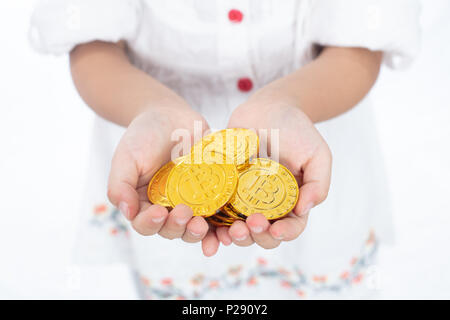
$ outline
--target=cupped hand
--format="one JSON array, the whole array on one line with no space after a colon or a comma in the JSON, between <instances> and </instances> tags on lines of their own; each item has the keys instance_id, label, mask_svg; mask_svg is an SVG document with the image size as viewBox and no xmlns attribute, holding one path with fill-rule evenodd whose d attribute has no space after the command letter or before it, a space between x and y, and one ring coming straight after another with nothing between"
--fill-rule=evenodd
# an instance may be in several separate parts
<instances>
[{"instance_id":1,"label":"cupped hand","mask_svg":"<svg viewBox=\"0 0 450 320\"><path fill-rule=\"evenodd\" d=\"M236 108L229 121L228 127L252 128L258 131L262 129L269 130L266 142L260 134L261 144L267 143L267 150L276 150L276 143L278 146L280 163L286 166L295 176L299 185L299 199L292 212L285 217L271 224L262 214L254 214L247 218L246 222L236 220L230 228L222 227L217 229L216 233L220 241L225 244L232 242L239 246L249 246L255 242L262 247L269 249L277 247L283 241L289 241L297 238L305 229L310 209L323 201L327 197L330 183L332 159L330 149L310 119L297 107L284 102L269 102L259 103L252 100ZM272 138L270 129L279 130L279 139Z\"/></svg>"},{"instance_id":2,"label":"cupped hand","mask_svg":"<svg viewBox=\"0 0 450 320\"><path fill-rule=\"evenodd\" d=\"M194 121L201 121L203 130L208 128L206 121L197 113L193 110L184 106L176 109L170 108L154 108L139 115L131 123L117 146L112 161L108 185L108 197L112 204L119 208L123 215L130 221L133 228L142 235L148 236L157 234L168 239L180 238L187 242L193 243L203 241L203 251L205 255L211 256L217 251L219 243L214 232L210 231L207 223L203 217L194 217L191 209L184 205L178 205L169 212L165 207L151 204L147 197L147 187L150 180L157 170L170 160L171 152L177 141L171 141L172 133L178 129L186 129L193 135Z\"/></svg>"}]
</instances>

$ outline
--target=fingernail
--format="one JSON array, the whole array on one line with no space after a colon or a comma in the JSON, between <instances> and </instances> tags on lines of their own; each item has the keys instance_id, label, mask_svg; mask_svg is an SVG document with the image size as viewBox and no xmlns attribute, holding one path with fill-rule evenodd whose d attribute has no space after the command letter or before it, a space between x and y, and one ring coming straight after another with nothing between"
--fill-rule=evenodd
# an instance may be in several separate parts
<instances>
[{"instance_id":1,"label":"fingernail","mask_svg":"<svg viewBox=\"0 0 450 320\"><path fill-rule=\"evenodd\" d=\"M129 207L128 207L127 203L123 202L120 202L118 207L121 213L129 220L129 215L130 215L129 211Z\"/></svg>"},{"instance_id":2,"label":"fingernail","mask_svg":"<svg viewBox=\"0 0 450 320\"><path fill-rule=\"evenodd\" d=\"M156 217L152 218L152 220L154 223L158 223L162 222L165 218L164 216L160 217Z\"/></svg>"},{"instance_id":3,"label":"fingernail","mask_svg":"<svg viewBox=\"0 0 450 320\"><path fill-rule=\"evenodd\" d=\"M201 234L193 232L194 231L189 231L192 236L196 237L200 237L201 235Z\"/></svg>"},{"instance_id":4,"label":"fingernail","mask_svg":"<svg viewBox=\"0 0 450 320\"><path fill-rule=\"evenodd\" d=\"M283 234L278 234L278 235L273 233L272 231L271 234L274 239L280 240L283 240L284 236Z\"/></svg>"},{"instance_id":5,"label":"fingernail","mask_svg":"<svg viewBox=\"0 0 450 320\"><path fill-rule=\"evenodd\" d=\"M252 232L255 233L261 233L263 231L263 227L259 226L253 226L255 227L250 227Z\"/></svg>"},{"instance_id":6,"label":"fingernail","mask_svg":"<svg viewBox=\"0 0 450 320\"><path fill-rule=\"evenodd\" d=\"M246 239L247 237L247 235L242 235L244 236L237 238L239 237L235 237L233 238L237 241L242 241Z\"/></svg>"},{"instance_id":7,"label":"fingernail","mask_svg":"<svg viewBox=\"0 0 450 320\"><path fill-rule=\"evenodd\" d=\"M189 219L183 218L178 218L175 220L178 225L183 225L187 223Z\"/></svg>"},{"instance_id":8,"label":"fingernail","mask_svg":"<svg viewBox=\"0 0 450 320\"><path fill-rule=\"evenodd\" d=\"M301 216L305 215L314 207L314 203L308 203L304 209L301 214Z\"/></svg>"}]
</instances>

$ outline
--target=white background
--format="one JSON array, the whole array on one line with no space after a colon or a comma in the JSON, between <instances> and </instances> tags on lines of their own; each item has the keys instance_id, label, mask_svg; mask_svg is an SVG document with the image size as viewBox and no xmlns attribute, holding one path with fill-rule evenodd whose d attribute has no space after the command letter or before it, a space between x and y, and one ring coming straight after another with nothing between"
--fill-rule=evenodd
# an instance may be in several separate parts
<instances>
[{"instance_id":1,"label":"white background","mask_svg":"<svg viewBox=\"0 0 450 320\"><path fill-rule=\"evenodd\" d=\"M84 178L93 114L80 100L71 82L67 57L40 56L30 49L26 36L33 0L0 1L0 109L0 222L0 298L136 298L127 270L120 265L103 268L80 268L71 264L71 249L74 242L79 207ZM434 0L423 2L423 40L421 53L413 66L406 71L393 73L385 68L372 93L393 196L396 231L396 242L394 246L381 248L378 268L380 279L379 298L450 298L450 58L450 0Z\"/></svg>"}]
</instances>

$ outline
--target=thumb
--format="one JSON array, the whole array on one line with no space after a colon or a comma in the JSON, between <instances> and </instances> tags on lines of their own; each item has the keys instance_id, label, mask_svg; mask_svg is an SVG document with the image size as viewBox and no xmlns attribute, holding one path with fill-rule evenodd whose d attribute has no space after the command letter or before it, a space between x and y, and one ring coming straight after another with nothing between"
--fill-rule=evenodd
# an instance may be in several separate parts
<instances>
[{"instance_id":1,"label":"thumb","mask_svg":"<svg viewBox=\"0 0 450 320\"><path fill-rule=\"evenodd\" d=\"M294 213L299 216L305 215L315 206L322 202L327 198L330 185L332 159L330 150L326 147L316 153L303 167L303 183L300 187L299 194L299 200L294 209Z\"/></svg>"},{"instance_id":2,"label":"thumb","mask_svg":"<svg viewBox=\"0 0 450 320\"><path fill-rule=\"evenodd\" d=\"M119 146L114 155L112 161L108 184L108 190L107 194L110 201L113 205L117 207L128 220L132 220L136 216L139 211L139 196L136 190L139 178L139 173L136 162L128 152L123 152L121 147Z\"/></svg>"}]
</instances>

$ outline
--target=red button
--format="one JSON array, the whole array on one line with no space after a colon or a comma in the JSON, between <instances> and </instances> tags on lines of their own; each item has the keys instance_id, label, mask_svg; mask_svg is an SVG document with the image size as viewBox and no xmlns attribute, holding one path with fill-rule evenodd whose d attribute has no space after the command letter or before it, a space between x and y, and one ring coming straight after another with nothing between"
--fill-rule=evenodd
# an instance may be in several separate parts
<instances>
[{"instance_id":1,"label":"red button","mask_svg":"<svg viewBox=\"0 0 450 320\"><path fill-rule=\"evenodd\" d=\"M241 11L234 9L233 9L229 11L228 16L229 20L233 22L238 23L242 21L243 19L243 15Z\"/></svg>"},{"instance_id":2,"label":"red button","mask_svg":"<svg viewBox=\"0 0 450 320\"><path fill-rule=\"evenodd\" d=\"M240 80L239 78L237 85L240 91L247 92L253 89L253 83L251 79L249 78L241 78Z\"/></svg>"}]
</instances>

